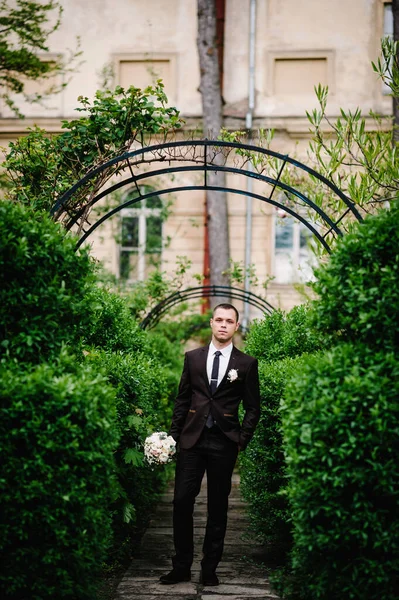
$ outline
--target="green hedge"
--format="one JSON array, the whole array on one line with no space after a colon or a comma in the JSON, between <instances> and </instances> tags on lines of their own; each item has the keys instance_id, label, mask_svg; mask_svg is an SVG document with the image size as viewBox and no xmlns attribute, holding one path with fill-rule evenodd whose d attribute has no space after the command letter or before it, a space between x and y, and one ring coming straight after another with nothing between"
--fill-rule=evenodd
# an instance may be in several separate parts
<instances>
[{"instance_id":1,"label":"green hedge","mask_svg":"<svg viewBox=\"0 0 399 600\"><path fill-rule=\"evenodd\" d=\"M398 316L399 298L399 259L398 255L399 241L399 206L397 201L390 210L382 210L379 214L367 218L342 239L332 254L328 263L316 271L317 280L312 286L321 299L314 303L314 323L316 328L325 335L344 341L361 341L377 349L382 346L387 350L399 350L399 320Z\"/></svg>"},{"instance_id":2,"label":"green hedge","mask_svg":"<svg viewBox=\"0 0 399 600\"><path fill-rule=\"evenodd\" d=\"M29 544L34 537L27 528L28 542L18 545L20 499L11 507L11 496L6 496L3 547L7 555L7 570L2 589L6 598L94 598L94 580L103 559L110 564L131 552L129 537L133 529L142 527L165 481L166 470L151 470L143 464L142 441L155 428L167 428L172 404L169 400L177 387L177 360L173 356L171 344L142 331L132 317L126 301L105 289L97 288L96 269L87 252L75 252L75 240L45 215L9 202L0 202L0 264L3 280L0 290L0 353L5 407L11 406L15 413L15 443L19 444L19 430L40 428L37 437L48 431L50 440L30 456L29 473L24 492L31 486L35 493L35 506L29 505L49 541L38 539L37 550ZM57 468L60 461L67 476L58 484L71 487L73 496L81 500L79 520L76 515L79 507L65 492L51 500L40 480L43 463L50 474L47 460ZM3 440L4 464L11 465L24 486L24 466L8 434ZM104 412L102 425L109 425L108 437L119 441L110 452L106 439L106 432L91 436L91 418L96 419L96 401L99 413ZM32 583L41 553L45 563L33 591L26 594L23 590ZM105 417L105 398L116 398L116 408L110 417ZM67 361L65 351L59 359L63 346L72 347L76 357ZM70 425L67 416L56 425L62 410L69 411L69 401L72 413ZM60 510L57 501L65 511L70 507L70 521ZM69 434L72 446L63 451ZM107 482L101 474L106 465L108 470ZM90 488L90 498L86 501L86 481ZM60 593L55 587L57 582L64 587ZM37 483L33 476L36 470L40 476ZM15 372L15 390L10 386ZM75 473L79 475L79 483L72 479ZM98 482L91 482L98 470ZM13 543L19 552L9 551ZM54 552L45 545L52 542ZM77 466L74 451L81 461ZM16 405L11 403L14 392ZM26 397L21 390L26 385ZM47 587L49 596L43 590Z\"/></svg>"},{"instance_id":3,"label":"green hedge","mask_svg":"<svg viewBox=\"0 0 399 600\"><path fill-rule=\"evenodd\" d=\"M311 324L312 316L309 305L295 306L288 314L279 309L260 321L253 321L245 343L245 351L252 356L269 363L290 357L295 357L305 352L312 352L325 346L324 336Z\"/></svg>"},{"instance_id":4,"label":"green hedge","mask_svg":"<svg viewBox=\"0 0 399 600\"><path fill-rule=\"evenodd\" d=\"M399 521L396 515L399 492L398 448L399 328L399 253L399 206L396 201L392 207L353 226L352 232L339 241L328 263L317 270L314 288L320 297L313 303L313 326L337 345L328 354L310 361L297 375L288 388L283 423L285 446L290 479L289 492L293 526L294 544L288 578L282 580L282 589L286 598L306 600L370 599L389 600L396 598L399 587Z\"/></svg>"},{"instance_id":5,"label":"green hedge","mask_svg":"<svg viewBox=\"0 0 399 600\"><path fill-rule=\"evenodd\" d=\"M84 352L90 352L94 349L106 352L108 356L105 360L110 365L115 355L115 366L118 361L127 361L123 368L124 374L122 383L128 391L129 386L126 387L126 369L128 364L132 370L130 382L134 382L134 391L129 392L132 397L138 394L145 395L147 390L151 391L151 408L156 426L168 427L172 415L173 405L173 400L177 392L183 361L183 348L180 339L170 339L164 334L154 331L149 332L142 330L130 311L127 299L104 288L94 288L90 293L90 312L87 317L88 324L81 341L81 347ZM141 363L146 375L137 376L141 366L137 363ZM116 377L112 374L113 385L119 385Z\"/></svg>"},{"instance_id":6,"label":"green hedge","mask_svg":"<svg viewBox=\"0 0 399 600\"><path fill-rule=\"evenodd\" d=\"M118 440L118 434L113 424L115 418L114 391L91 366L78 367L74 359L64 355L53 366L43 364L33 368L30 372L2 366L0 374L0 395L2 417L0 423L0 452L2 465L0 483L2 518L0 541L1 555L0 596L6 600L43 600L56 598L61 600L94 600L100 567L110 543L110 527L109 504L116 494L117 487L113 454Z\"/></svg>"},{"instance_id":7,"label":"green hedge","mask_svg":"<svg viewBox=\"0 0 399 600\"><path fill-rule=\"evenodd\" d=\"M83 342L85 346L99 348L111 352L137 352L148 348L148 337L145 331L141 330L137 322L132 316L126 300L119 295L105 288L93 287L87 295L90 302L90 309L85 319L85 328L83 334Z\"/></svg>"},{"instance_id":8,"label":"green hedge","mask_svg":"<svg viewBox=\"0 0 399 600\"><path fill-rule=\"evenodd\" d=\"M66 236L59 225L55 224L46 215L34 213L31 209L5 201L0 201L0 270L2 279L0 289L0 358L12 359L35 364L56 358L63 344L75 344L79 341L84 323L84 317L90 310L90 299L87 294L94 281L94 267L86 250L75 252L75 240L70 236Z\"/></svg>"},{"instance_id":9,"label":"green hedge","mask_svg":"<svg viewBox=\"0 0 399 600\"><path fill-rule=\"evenodd\" d=\"M153 470L143 460L143 441L151 431L168 429L165 413L169 403L168 389L159 363L144 354L109 353L98 351L86 357L91 363L104 370L108 383L115 388L117 417L116 425L120 436L118 448L115 453L116 473L121 486L121 496L114 506L116 510L115 519L116 528L119 532L122 522L130 521L131 525L141 528L146 521L150 510L165 482L165 473L163 469ZM122 525L127 537L131 528ZM141 477L146 477L146 485L140 485Z\"/></svg>"},{"instance_id":10,"label":"green hedge","mask_svg":"<svg viewBox=\"0 0 399 600\"><path fill-rule=\"evenodd\" d=\"M240 455L240 485L243 496L248 502L249 512L252 528L256 533L258 540L271 550L275 558L280 559L291 547L292 541L288 502L285 491L287 482L279 408L288 379L297 366L301 358L288 358L271 364L261 361L259 365L259 372L261 399L261 417L252 440L245 452Z\"/></svg>"},{"instance_id":11,"label":"green hedge","mask_svg":"<svg viewBox=\"0 0 399 600\"><path fill-rule=\"evenodd\" d=\"M371 350L363 345L347 345L343 344L320 358L307 359L307 363L288 385L283 412L285 448L290 479L289 492L293 523L294 547L292 567L293 588L287 597L308 600L341 600L345 599L392 600L397 597L399 582L399 515L397 510L399 491L399 438L398 433L399 411L399 362L397 354Z\"/></svg>"},{"instance_id":12,"label":"green hedge","mask_svg":"<svg viewBox=\"0 0 399 600\"><path fill-rule=\"evenodd\" d=\"M125 299L105 289L96 289L91 292L92 301L89 322L81 346L88 362L104 373L108 382L115 389L117 414L116 426L121 437L115 455L116 475L120 485L119 497L111 505L113 532L113 545L107 562L109 566L125 561L131 553L131 539L138 537L148 523L149 516L170 475L170 470L150 468L143 460L143 442L146 436L156 430L168 430L173 404L179 380L178 373L181 369L180 350L164 337L141 330L131 314Z\"/></svg>"},{"instance_id":13,"label":"green hedge","mask_svg":"<svg viewBox=\"0 0 399 600\"><path fill-rule=\"evenodd\" d=\"M279 407L292 372L297 368L302 354L313 352L322 346L322 338L309 326L309 307L299 305L286 314L279 310L252 325L246 341L246 352L259 359L259 372L261 399L261 417L253 438L246 451L240 455L241 488L244 498L249 502L249 513L253 528L260 540L276 554L283 555L290 549L292 540L289 509L284 489L286 485L286 473Z\"/></svg>"}]
</instances>

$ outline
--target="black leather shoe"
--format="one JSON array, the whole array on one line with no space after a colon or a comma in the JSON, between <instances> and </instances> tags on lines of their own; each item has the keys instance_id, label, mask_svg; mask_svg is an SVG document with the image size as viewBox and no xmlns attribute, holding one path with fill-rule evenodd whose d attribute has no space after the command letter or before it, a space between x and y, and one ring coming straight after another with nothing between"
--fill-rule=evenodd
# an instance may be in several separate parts
<instances>
[{"instance_id":1,"label":"black leather shoe","mask_svg":"<svg viewBox=\"0 0 399 600\"><path fill-rule=\"evenodd\" d=\"M218 586L219 584L219 580L215 572L205 572L201 571L200 578L200 583L205 586Z\"/></svg>"},{"instance_id":2,"label":"black leather shoe","mask_svg":"<svg viewBox=\"0 0 399 600\"><path fill-rule=\"evenodd\" d=\"M178 583L183 582L187 582L191 580L191 570L184 570L174 569L167 574L160 576L160 583L169 585Z\"/></svg>"}]
</instances>

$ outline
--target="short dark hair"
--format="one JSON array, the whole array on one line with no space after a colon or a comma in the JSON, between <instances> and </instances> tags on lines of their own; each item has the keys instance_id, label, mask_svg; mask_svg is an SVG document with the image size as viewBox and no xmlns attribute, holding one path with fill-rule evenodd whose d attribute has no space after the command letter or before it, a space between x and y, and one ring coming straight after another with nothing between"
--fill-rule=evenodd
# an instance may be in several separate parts
<instances>
[{"instance_id":1,"label":"short dark hair","mask_svg":"<svg viewBox=\"0 0 399 600\"><path fill-rule=\"evenodd\" d=\"M214 315L216 310L220 308L223 309L228 310L232 310L235 312L236 316L236 322L239 322L239 314L237 309L236 308L236 307L229 303L221 303L213 308L213 317Z\"/></svg>"}]
</instances>

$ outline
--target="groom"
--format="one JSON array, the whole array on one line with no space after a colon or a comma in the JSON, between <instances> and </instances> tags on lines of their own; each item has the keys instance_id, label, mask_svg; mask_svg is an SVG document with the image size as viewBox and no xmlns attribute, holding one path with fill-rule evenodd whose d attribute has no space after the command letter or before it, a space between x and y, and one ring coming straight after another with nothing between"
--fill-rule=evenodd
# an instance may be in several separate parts
<instances>
[{"instance_id":1,"label":"groom","mask_svg":"<svg viewBox=\"0 0 399 600\"><path fill-rule=\"evenodd\" d=\"M214 310L210 321L212 340L208 346L187 352L169 433L180 445L176 468L173 519L175 554L172 560L173 568L171 572L161 576L160 583L173 584L190 580L194 552L193 537L193 514L195 499L200 490L203 474L207 472L208 500L208 514L201 566L201 584L215 586L220 583L215 571L222 556L227 521L228 497L231 490L231 479L238 452L245 449L253 434L260 415L260 402L257 360L243 353L233 346L232 339L239 326L239 316L236 308L230 304L219 304ZM241 425L238 416L239 405L242 400L245 413Z\"/></svg>"}]
</instances>

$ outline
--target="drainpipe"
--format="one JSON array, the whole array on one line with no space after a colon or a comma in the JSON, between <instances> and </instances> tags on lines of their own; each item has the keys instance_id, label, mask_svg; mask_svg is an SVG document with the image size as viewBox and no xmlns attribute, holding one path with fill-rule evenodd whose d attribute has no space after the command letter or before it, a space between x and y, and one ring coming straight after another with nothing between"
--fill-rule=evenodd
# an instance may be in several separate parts
<instances>
[{"instance_id":1,"label":"drainpipe","mask_svg":"<svg viewBox=\"0 0 399 600\"><path fill-rule=\"evenodd\" d=\"M256 31L256 0L250 0L249 37L249 58L248 103L248 110L246 114L246 128L248 132L248 143L250 143L253 120L253 114L255 103L255 53ZM250 285L248 269L251 262L252 240L252 198L249 194L252 192L253 182L252 178L249 174L247 181L246 213L245 257L245 274L244 287L245 291L249 291ZM245 302L242 325L244 329L248 327L250 306ZM253 166L251 161L248 162L248 174L253 173Z\"/></svg>"}]
</instances>

